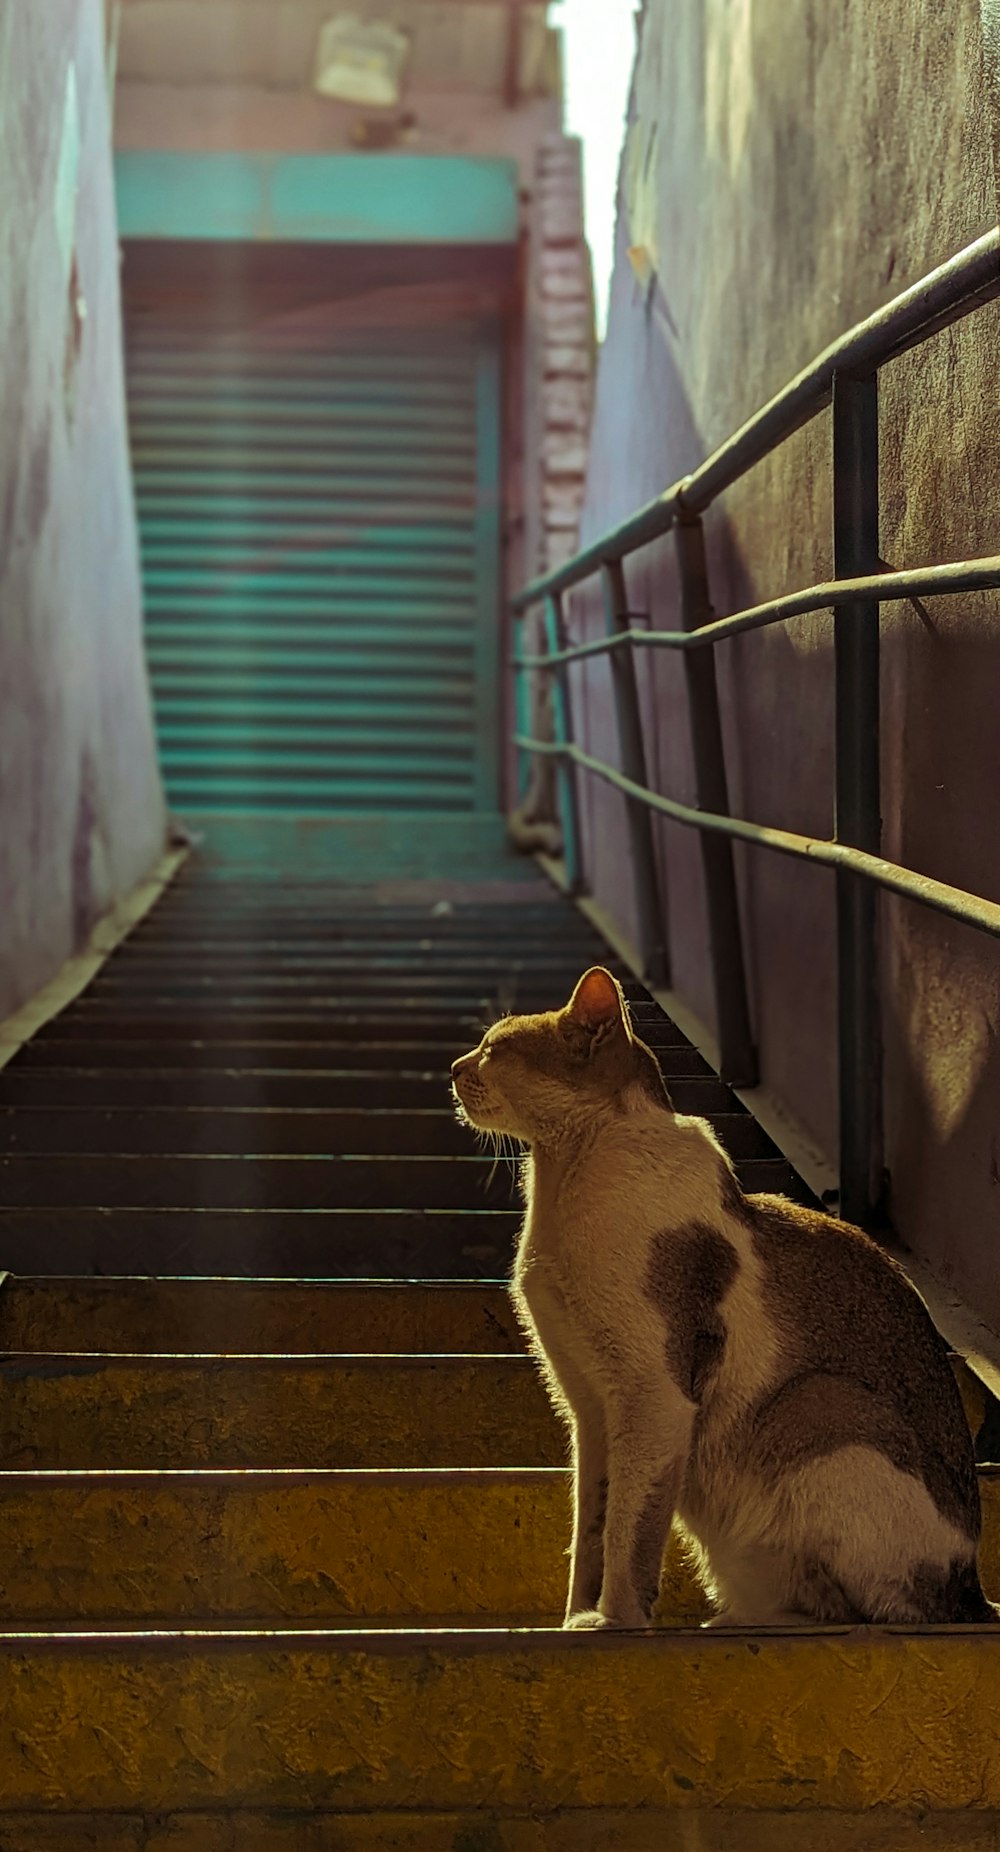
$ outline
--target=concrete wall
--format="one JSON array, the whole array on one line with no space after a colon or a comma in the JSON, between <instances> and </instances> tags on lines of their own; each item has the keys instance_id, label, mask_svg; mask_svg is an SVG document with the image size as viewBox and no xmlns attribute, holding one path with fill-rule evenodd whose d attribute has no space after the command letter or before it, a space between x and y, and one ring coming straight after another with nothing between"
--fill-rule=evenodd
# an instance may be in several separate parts
<instances>
[{"instance_id":1,"label":"concrete wall","mask_svg":"<svg viewBox=\"0 0 1000 1852\"><path fill-rule=\"evenodd\" d=\"M828 341L997 222L991 100L978 1L844 0L646 0L622 178L619 247L608 334L599 373L584 535L589 540L700 461ZM995 944L904 903L883 902L887 1144L892 1212L901 1233L1000 1326L1000 958ZM1000 898L1000 836L994 815L1000 770L1000 602L995 595L883 608L883 801L886 853L940 878ZM883 373L881 550L895 568L1000 551L999 309L992 305ZM834 906L833 877L760 853L739 856L753 1004L765 1083L830 1159L836 1156ZM733 808L752 819L824 835L832 831L832 621L824 613L727 645L718 653ZM830 576L830 414L825 414L726 496L706 521L714 598L720 612ZM667 874L677 990L710 1025L712 1010L698 844L693 833L666 825L658 832ZM680 663L647 659L643 669L651 769L659 789L688 800L693 793ZM588 852L598 896L632 929L621 804L605 787L588 787ZM677 614L670 542L640 555L630 574L631 603L666 628ZM606 668L577 675L583 737L594 752L615 756ZM573 598L572 627L582 637L600 627L595 597Z\"/></svg>"},{"instance_id":2,"label":"concrete wall","mask_svg":"<svg viewBox=\"0 0 1000 1852\"><path fill-rule=\"evenodd\" d=\"M0 6L0 615L0 1018L47 981L86 938L92 924L142 877L161 851L165 826L143 656L137 546L126 445L110 127L105 72L105 15L101 0L47 0L39 6L6 0Z\"/></svg>"}]
</instances>

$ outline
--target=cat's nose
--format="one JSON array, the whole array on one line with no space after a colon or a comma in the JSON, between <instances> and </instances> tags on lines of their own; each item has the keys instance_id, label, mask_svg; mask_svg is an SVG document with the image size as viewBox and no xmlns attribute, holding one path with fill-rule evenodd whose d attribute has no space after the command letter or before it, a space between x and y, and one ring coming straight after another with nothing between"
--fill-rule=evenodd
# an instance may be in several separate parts
<instances>
[{"instance_id":1,"label":"cat's nose","mask_svg":"<svg viewBox=\"0 0 1000 1852\"><path fill-rule=\"evenodd\" d=\"M452 1063L451 1072L453 1080L458 1079L473 1058L473 1055L467 1054L458 1058Z\"/></svg>"}]
</instances>

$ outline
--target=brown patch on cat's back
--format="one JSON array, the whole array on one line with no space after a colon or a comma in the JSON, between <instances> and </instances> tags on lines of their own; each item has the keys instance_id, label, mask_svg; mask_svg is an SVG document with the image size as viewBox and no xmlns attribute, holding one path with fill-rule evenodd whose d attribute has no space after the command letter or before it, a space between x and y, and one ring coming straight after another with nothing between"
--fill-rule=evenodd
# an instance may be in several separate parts
<instances>
[{"instance_id":1,"label":"brown patch on cat's back","mask_svg":"<svg viewBox=\"0 0 1000 1852\"><path fill-rule=\"evenodd\" d=\"M816 1371L788 1379L754 1411L746 1456L748 1466L765 1480L780 1479L787 1471L851 1445L878 1448L900 1471L920 1477L923 1462L918 1438L907 1424L886 1407L884 1398L851 1376Z\"/></svg>"},{"instance_id":2,"label":"brown patch on cat's back","mask_svg":"<svg viewBox=\"0 0 1000 1852\"><path fill-rule=\"evenodd\" d=\"M725 1348L726 1330L720 1307L735 1278L740 1263L734 1245L708 1225L693 1224L681 1229L664 1229L652 1238L645 1285L647 1295L664 1319L668 1369L689 1401L700 1402L707 1386L719 1368Z\"/></svg>"},{"instance_id":3,"label":"brown patch on cat's back","mask_svg":"<svg viewBox=\"0 0 1000 1852\"><path fill-rule=\"evenodd\" d=\"M941 1514L976 1540L980 1529L979 1497L971 1439L945 1346L924 1305L896 1263L859 1229L779 1197L759 1195L744 1198L743 1212L763 1274L762 1291L782 1349L788 1385L795 1378L845 1379L861 1393L869 1391L880 1409L880 1433L859 1432L860 1402L840 1409L839 1441L834 1442L834 1407L828 1409L828 1443L814 1445L813 1453L868 1439L903 1469L921 1476ZM818 1399L813 1410L818 1423L823 1412Z\"/></svg>"}]
</instances>

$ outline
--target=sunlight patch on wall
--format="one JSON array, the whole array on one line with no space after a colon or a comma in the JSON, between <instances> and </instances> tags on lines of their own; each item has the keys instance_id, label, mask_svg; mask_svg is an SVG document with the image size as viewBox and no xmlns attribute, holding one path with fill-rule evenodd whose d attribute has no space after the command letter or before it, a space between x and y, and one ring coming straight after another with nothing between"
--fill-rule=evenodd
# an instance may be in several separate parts
<instances>
[{"instance_id":1,"label":"sunlight patch on wall","mask_svg":"<svg viewBox=\"0 0 1000 1852\"><path fill-rule=\"evenodd\" d=\"M753 0L708 0L705 43L704 98L706 133L709 151L735 173L741 162L749 128L753 97L752 37L753 19Z\"/></svg>"}]
</instances>

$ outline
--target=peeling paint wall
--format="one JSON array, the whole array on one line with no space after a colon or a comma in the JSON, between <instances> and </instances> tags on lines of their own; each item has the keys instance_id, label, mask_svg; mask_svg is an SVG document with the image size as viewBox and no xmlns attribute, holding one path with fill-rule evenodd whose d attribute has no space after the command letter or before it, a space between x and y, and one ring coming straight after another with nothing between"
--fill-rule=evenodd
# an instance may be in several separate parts
<instances>
[{"instance_id":1,"label":"peeling paint wall","mask_svg":"<svg viewBox=\"0 0 1000 1852\"><path fill-rule=\"evenodd\" d=\"M51 978L104 912L142 877L161 851L165 827L142 646L137 546L125 432L116 235L106 74L106 17L102 0L45 0L44 7L2 0L0 10L0 595L0 1018Z\"/></svg>"},{"instance_id":2,"label":"peeling paint wall","mask_svg":"<svg viewBox=\"0 0 1000 1852\"><path fill-rule=\"evenodd\" d=\"M997 222L993 121L998 75L983 47L988 0L886 0L877 10L859 0L646 0L623 169L617 269L598 389L583 537L590 540L700 461L830 340ZM1000 1325L1000 958L994 944L902 902L883 901L887 1151L895 1223L980 1310ZM1000 898L1000 837L993 814L1000 773L1000 600L993 594L883 608L883 804L885 852L921 871ZM999 309L993 305L883 372L881 551L895 568L1000 551ZM836 1151L834 879L769 855L739 853L754 1015L765 1083L831 1158ZM831 618L822 613L725 646L718 654L733 808L748 818L824 835L832 831L832 685ZM714 602L720 614L831 574L830 414L826 413L726 496L706 520ZM713 1015L698 844L694 833L660 825L678 990L709 1024ZM644 660L649 769L659 789L691 802L693 785L680 662ZM588 854L599 898L632 928L622 807L612 792L587 785ZM631 605L665 628L677 618L671 542L639 555L629 574ZM576 674L588 748L615 756L606 667ZM598 601L590 591L572 601L576 635L600 629Z\"/></svg>"}]
</instances>

